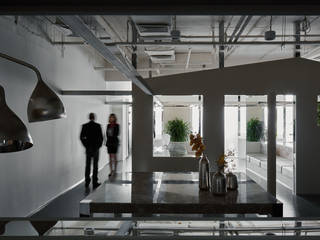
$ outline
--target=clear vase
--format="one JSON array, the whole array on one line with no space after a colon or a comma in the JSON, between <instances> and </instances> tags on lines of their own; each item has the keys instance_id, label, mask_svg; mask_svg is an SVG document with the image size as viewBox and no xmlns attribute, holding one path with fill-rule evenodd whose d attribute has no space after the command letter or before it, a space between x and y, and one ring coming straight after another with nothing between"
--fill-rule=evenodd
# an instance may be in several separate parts
<instances>
[{"instance_id":1,"label":"clear vase","mask_svg":"<svg viewBox=\"0 0 320 240\"><path fill-rule=\"evenodd\" d=\"M209 166L209 162L206 156L204 155L200 158L199 163L199 189L204 191L208 191L210 188L210 183Z\"/></svg>"},{"instance_id":2,"label":"clear vase","mask_svg":"<svg viewBox=\"0 0 320 240\"><path fill-rule=\"evenodd\" d=\"M230 172L226 174L226 179L227 189L230 190L236 190L238 189L238 185L237 176L231 172Z\"/></svg>"}]
</instances>

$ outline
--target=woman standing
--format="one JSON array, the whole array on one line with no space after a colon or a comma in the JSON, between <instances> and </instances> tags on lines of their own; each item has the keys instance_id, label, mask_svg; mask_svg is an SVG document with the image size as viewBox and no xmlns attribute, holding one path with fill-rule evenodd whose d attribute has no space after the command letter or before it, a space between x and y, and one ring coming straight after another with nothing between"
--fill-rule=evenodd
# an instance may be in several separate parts
<instances>
[{"instance_id":1,"label":"woman standing","mask_svg":"<svg viewBox=\"0 0 320 240\"><path fill-rule=\"evenodd\" d=\"M109 117L109 123L107 126L106 134L107 138L107 140L106 144L110 158L109 163L110 168L110 172L109 177L116 173L117 163L117 158L116 156L118 148L119 142L118 136L119 134L119 124L117 124L117 120L116 115L112 113Z\"/></svg>"}]
</instances>

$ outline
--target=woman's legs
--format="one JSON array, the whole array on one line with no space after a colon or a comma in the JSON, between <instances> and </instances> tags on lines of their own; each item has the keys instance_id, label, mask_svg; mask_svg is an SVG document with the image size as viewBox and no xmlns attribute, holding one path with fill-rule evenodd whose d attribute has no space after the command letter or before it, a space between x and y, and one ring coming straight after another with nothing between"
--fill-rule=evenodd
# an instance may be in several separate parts
<instances>
[{"instance_id":1,"label":"woman's legs","mask_svg":"<svg viewBox=\"0 0 320 240\"><path fill-rule=\"evenodd\" d=\"M116 173L117 167L117 161L116 154L112 153L110 153L109 156L109 162L110 172L109 176L110 176L115 173Z\"/></svg>"},{"instance_id":2,"label":"woman's legs","mask_svg":"<svg viewBox=\"0 0 320 240\"><path fill-rule=\"evenodd\" d=\"M113 172L112 163L112 154L109 154L109 166L110 170L109 177L111 176Z\"/></svg>"},{"instance_id":3,"label":"woman's legs","mask_svg":"<svg viewBox=\"0 0 320 240\"><path fill-rule=\"evenodd\" d=\"M116 154L113 154L114 170L115 174L116 173L117 167L117 158Z\"/></svg>"}]
</instances>

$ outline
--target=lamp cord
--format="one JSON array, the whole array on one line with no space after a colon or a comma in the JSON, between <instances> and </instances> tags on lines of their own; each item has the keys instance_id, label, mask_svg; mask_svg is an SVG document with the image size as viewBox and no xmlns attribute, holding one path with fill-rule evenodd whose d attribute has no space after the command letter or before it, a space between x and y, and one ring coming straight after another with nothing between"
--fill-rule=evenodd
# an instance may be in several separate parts
<instances>
[{"instance_id":1,"label":"lamp cord","mask_svg":"<svg viewBox=\"0 0 320 240\"><path fill-rule=\"evenodd\" d=\"M29 68L35 72L37 76L38 80L38 81L42 81L42 78L40 72L35 66L28 63L24 61L10 56L6 54L0 52L0 57L16 63L24 66Z\"/></svg>"}]
</instances>

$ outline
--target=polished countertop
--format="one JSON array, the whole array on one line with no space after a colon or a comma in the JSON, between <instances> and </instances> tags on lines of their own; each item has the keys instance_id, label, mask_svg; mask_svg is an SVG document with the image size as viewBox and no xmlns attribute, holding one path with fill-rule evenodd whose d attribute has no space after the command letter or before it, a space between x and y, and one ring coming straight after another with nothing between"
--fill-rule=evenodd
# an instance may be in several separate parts
<instances>
[{"instance_id":1,"label":"polished countertop","mask_svg":"<svg viewBox=\"0 0 320 240\"><path fill-rule=\"evenodd\" d=\"M250 213L254 213L265 214L275 216L282 216L282 204L273 196L267 192L251 179L243 174L237 174L239 183L239 188L235 191L228 191L225 195L221 196L214 195L208 191L199 191L198 184L198 172L180 173L158 172L150 172L146 173L130 173L119 175L103 183L101 186L80 202L80 215L91 215L94 213L134 213L138 214L155 213L209 213L215 213L219 214L228 213L237 213L241 214Z\"/></svg>"}]
</instances>

